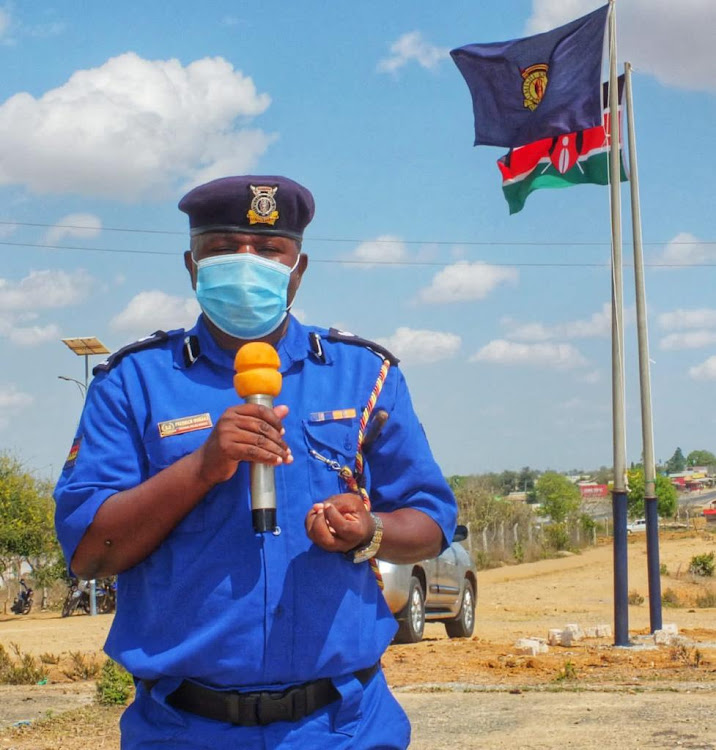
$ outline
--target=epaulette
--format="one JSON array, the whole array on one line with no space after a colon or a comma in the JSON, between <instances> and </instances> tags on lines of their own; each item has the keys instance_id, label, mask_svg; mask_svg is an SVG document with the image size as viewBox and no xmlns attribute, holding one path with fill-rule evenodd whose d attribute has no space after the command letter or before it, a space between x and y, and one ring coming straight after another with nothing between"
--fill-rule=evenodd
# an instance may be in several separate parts
<instances>
[{"instance_id":1,"label":"epaulette","mask_svg":"<svg viewBox=\"0 0 716 750\"><path fill-rule=\"evenodd\" d=\"M105 360L93 368L93 375L97 375L100 372L106 372L110 370L123 358L127 355L156 345L165 341L169 338L169 334L161 330L159 330L148 336L144 337L121 348L112 354Z\"/></svg>"},{"instance_id":2,"label":"epaulette","mask_svg":"<svg viewBox=\"0 0 716 750\"><path fill-rule=\"evenodd\" d=\"M383 358L388 360L392 366L397 366L400 360L396 357L384 347L374 342L364 339L346 331L342 331L331 327L326 338L331 341L339 341L344 343L358 345L367 348Z\"/></svg>"}]
</instances>

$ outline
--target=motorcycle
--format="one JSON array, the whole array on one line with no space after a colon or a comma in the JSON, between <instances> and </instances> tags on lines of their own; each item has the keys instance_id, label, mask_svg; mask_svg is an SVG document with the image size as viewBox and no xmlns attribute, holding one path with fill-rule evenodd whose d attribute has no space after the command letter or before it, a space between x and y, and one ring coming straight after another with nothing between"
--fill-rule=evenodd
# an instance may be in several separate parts
<instances>
[{"instance_id":1,"label":"motorcycle","mask_svg":"<svg viewBox=\"0 0 716 750\"><path fill-rule=\"evenodd\" d=\"M21 588L14 600L11 609L12 612L19 615L25 615L30 612L33 604L33 597L34 593L32 588L28 587L23 578L19 580Z\"/></svg>"},{"instance_id":2,"label":"motorcycle","mask_svg":"<svg viewBox=\"0 0 716 750\"><path fill-rule=\"evenodd\" d=\"M69 585L69 589L62 610L62 617L69 617L76 611L81 611L89 615L91 611L91 605L90 582L72 579ZM96 611L101 614L114 612L116 605L116 578L110 577L95 581L95 597Z\"/></svg>"},{"instance_id":3,"label":"motorcycle","mask_svg":"<svg viewBox=\"0 0 716 750\"><path fill-rule=\"evenodd\" d=\"M96 608L98 613L110 613L115 611L116 607L116 592L117 586L116 581L116 577L107 577L96 581Z\"/></svg>"},{"instance_id":4,"label":"motorcycle","mask_svg":"<svg viewBox=\"0 0 716 750\"><path fill-rule=\"evenodd\" d=\"M72 579L69 584L69 589L64 602L62 610L62 617L67 617L72 615L75 611L80 610L88 614L90 613L89 583L85 581L80 582L76 579Z\"/></svg>"}]
</instances>

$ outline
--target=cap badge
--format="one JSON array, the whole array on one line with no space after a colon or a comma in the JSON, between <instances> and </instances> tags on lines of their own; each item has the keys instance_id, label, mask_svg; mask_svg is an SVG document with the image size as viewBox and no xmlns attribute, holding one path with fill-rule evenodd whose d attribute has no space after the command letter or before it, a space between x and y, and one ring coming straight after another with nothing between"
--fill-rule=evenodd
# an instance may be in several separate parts
<instances>
[{"instance_id":1,"label":"cap badge","mask_svg":"<svg viewBox=\"0 0 716 750\"><path fill-rule=\"evenodd\" d=\"M278 187L249 185L254 196L251 202L250 208L247 213L247 217L252 225L257 223L273 225L279 217L275 197Z\"/></svg>"}]
</instances>

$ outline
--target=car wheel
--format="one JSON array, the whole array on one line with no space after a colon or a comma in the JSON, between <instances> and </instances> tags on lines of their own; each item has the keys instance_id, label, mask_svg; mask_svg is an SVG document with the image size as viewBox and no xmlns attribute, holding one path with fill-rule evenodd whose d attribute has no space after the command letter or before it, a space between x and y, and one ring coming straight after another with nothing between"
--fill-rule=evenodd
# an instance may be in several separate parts
<instances>
[{"instance_id":1,"label":"car wheel","mask_svg":"<svg viewBox=\"0 0 716 750\"><path fill-rule=\"evenodd\" d=\"M450 638L466 638L472 636L474 630L475 620L475 597L472 583L466 579L462 599L460 610L457 617L453 620L445 622L445 626L447 634Z\"/></svg>"},{"instance_id":2,"label":"car wheel","mask_svg":"<svg viewBox=\"0 0 716 750\"><path fill-rule=\"evenodd\" d=\"M395 643L414 643L418 642L422 639L425 625L425 603L423 590L420 581L415 577L411 577L409 589L408 601L404 613L404 617L399 622L398 630L394 639Z\"/></svg>"}]
</instances>

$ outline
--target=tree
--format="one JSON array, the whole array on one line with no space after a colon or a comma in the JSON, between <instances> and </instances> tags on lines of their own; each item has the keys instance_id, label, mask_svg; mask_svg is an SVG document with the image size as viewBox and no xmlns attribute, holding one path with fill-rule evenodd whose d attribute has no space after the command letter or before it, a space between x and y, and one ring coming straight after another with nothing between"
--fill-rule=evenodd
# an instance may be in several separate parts
<instances>
[{"instance_id":1,"label":"tree","mask_svg":"<svg viewBox=\"0 0 716 750\"><path fill-rule=\"evenodd\" d=\"M666 462L665 467L666 470L669 474L683 472L686 467L686 460L680 447L677 448L672 457Z\"/></svg>"},{"instance_id":2,"label":"tree","mask_svg":"<svg viewBox=\"0 0 716 750\"><path fill-rule=\"evenodd\" d=\"M711 467L716 466L716 455L709 451L705 450L694 450L689 453L686 459L686 463L688 467L697 466L702 466Z\"/></svg>"},{"instance_id":3,"label":"tree","mask_svg":"<svg viewBox=\"0 0 716 750\"><path fill-rule=\"evenodd\" d=\"M45 586L63 570L63 557L55 535L54 522L54 508L50 483L38 479L24 469L19 461L7 454L0 453L0 576L4 577L10 569L18 576L23 563L29 565L38 584Z\"/></svg>"},{"instance_id":4,"label":"tree","mask_svg":"<svg viewBox=\"0 0 716 750\"><path fill-rule=\"evenodd\" d=\"M536 484L536 492L538 500L542 505L544 511L554 523L561 523L578 511L581 503L581 497L578 487L570 481L567 477L556 472L548 471L541 475Z\"/></svg>"},{"instance_id":5,"label":"tree","mask_svg":"<svg viewBox=\"0 0 716 750\"><path fill-rule=\"evenodd\" d=\"M645 491L645 482L643 468L628 471L628 486L627 507L629 518L643 517L645 513L644 497ZM657 475L655 481L655 493L657 497L657 510L660 517L674 517L678 506L677 491L667 476Z\"/></svg>"}]
</instances>

